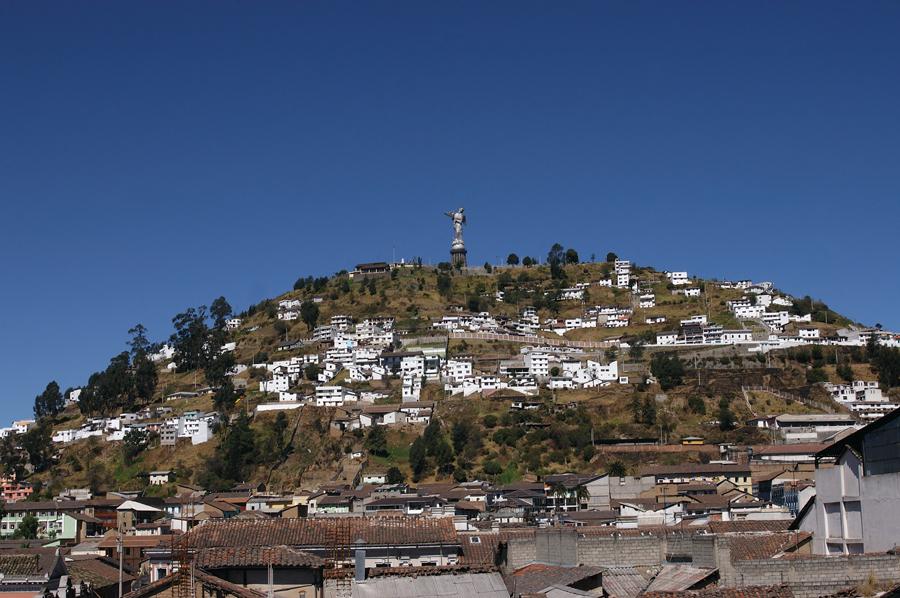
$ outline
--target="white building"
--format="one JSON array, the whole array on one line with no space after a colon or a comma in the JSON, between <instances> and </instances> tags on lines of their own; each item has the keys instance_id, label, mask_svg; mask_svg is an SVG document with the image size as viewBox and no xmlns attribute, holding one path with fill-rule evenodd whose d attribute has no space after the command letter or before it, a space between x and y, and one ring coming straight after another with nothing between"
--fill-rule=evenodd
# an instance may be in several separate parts
<instances>
[{"instance_id":1,"label":"white building","mask_svg":"<svg viewBox=\"0 0 900 598\"><path fill-rule=\"evenodd\" d=\"M550 373L549 360L549 355L545 353L537 351L531 351L524 356L524 361L525 365L528 369L529 374L537 378L542 379L549 377Z\"/></svg>"},{"instance_id":2,"label":"white building","mask_svg":"<svg viewBox=\"0 0 900 598\"><path fill-rule=\"evenodd\" d=\"M821 555L838 555L872 553L884 553L897 547L900 536L900 492L900 430L900 410L870 424L833 444L816 455L816 496L799 514L796 524L798 529L813 532L813 553Z\"/></svg>"},{"instance_id":3,"label":"white building","mask_svg":"<svg viewBox=\"0 0 900 598\"><path fill-rule=\"evenodd\" d=\"M666 276L672 284L677 286L690 284L690 280L687 272L667 272Z\"/></svg>"},{"instance_id":4,"label":"white building","mask_svg":"<svg viewBox=\"0 0 900 598\"><path fill-rule=\"evenodd\" d=\"M355 402L357 398L354 392L341 386L327 386L323 385L316 388L315 395L316 406L321 407L336 407L344 405L347 402Z\"/></svg>"}]
</instances>

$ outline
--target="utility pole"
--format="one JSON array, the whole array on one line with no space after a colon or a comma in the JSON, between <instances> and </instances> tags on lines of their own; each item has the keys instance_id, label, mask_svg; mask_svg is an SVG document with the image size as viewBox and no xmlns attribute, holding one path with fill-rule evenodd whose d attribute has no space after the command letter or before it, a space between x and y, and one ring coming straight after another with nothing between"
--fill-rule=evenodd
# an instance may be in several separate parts
<instances>
[{"instance_id":1,"label":"utility pole","mask_svg":"<svg viewBox=\"0 0 900 598\"><path fill-rule=\"evenodd\" d=\"M122 529L124 523L120 523L116 541L118 556L118 597L122 598L123 594L123 563L124 541Z\"/></svg>"}]
</instances>

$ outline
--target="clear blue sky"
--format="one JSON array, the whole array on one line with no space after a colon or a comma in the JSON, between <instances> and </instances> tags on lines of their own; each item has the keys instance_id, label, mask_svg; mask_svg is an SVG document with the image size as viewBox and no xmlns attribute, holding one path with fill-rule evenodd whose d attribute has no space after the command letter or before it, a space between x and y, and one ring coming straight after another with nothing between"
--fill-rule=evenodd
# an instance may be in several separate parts
<instances>
[{"instance_id":1,"label":"clear blue sky","mask_svg":"<svg viewBox=\"0 0 900 598\"><path fill-rule=\"evenodd\" d=\"M772 280L789 292L814 295L857 320L900 329L897 233L900 209L900 2L369 2L45 2L26 0L0 3L0 201L3 207L0 240L0 422L30 413L33 397L53 378L64 387L79 384L123 348L128 327L142 321L157 340L169 336L171 315L224 294L237 309L287 290L299 275L331 273L359 262L400 256L445 259L451 232L443 211L465 205L470 222L466 235L472 262L492 261L512 251L544 257L553 241L599 256L612 249L641 263L710 276Z\"/></svg>"}]
</instances>

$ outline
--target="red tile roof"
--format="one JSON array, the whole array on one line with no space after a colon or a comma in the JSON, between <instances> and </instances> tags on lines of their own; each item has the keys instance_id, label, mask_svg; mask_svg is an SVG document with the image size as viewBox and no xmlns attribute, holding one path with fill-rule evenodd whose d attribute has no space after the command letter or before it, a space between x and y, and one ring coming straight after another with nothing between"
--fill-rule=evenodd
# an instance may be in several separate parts
<instances>
[{"instance_id":1,"label":"red tile roof","mask_svg":"<svg viewBox=\"0 0 900 598\"><path fill-rule=\"evenodd\" d=\"M793 592L787 586L750 586L741 588L726 588L712 587L697 591L651 592L642 593L642 598L794 598Z\"/></svg>"},{"instance_id":2,"label":"red tile roof","mask_svg":"<svg viewBox=\"0 0 900 598\"><path fill-rule=\"evenodd\" d=\"M286 546L256 547L241 546L204 549L197 553L196 562L197 566L204 569L215 569L237 567L264 567L270 565L277 567L319 567L324 565L324 560L317 556L307 552L296 550Z\"/></svg>"},{"instance_id":3,"label":"red tile roof","mask_svg":"<svg viewBox=\"0 0 900 598\"><path fill-rule=\"evenodd\" d=\"M210 522L196 527L185 535L192 547L203 548L238 546L263 546L282 545L294 547L304 547L325 546L337 543L350 545L360 539L368 545L457 544L458 540L452 518L396 517L318 517L314 518L281 518L262 520L242 520L234 519Z\"/></svg>"}]
</instances>

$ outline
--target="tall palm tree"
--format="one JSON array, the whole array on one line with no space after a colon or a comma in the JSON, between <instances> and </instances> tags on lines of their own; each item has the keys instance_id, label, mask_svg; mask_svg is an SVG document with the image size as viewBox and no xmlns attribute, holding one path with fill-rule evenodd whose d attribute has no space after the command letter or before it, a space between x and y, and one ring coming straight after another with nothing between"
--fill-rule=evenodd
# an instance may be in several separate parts
<instances>
[{"instance_id":1,"label":"tall palm tree","mask_svg":"<svg viewBox=\"0 0 900 598\"><path fill-rule=\"evenodd\" d=\"M582 504L587 504L591 497L590 493L588 489L585 485L579 485L575 490L575 496L577 500L577 505L579 511Z\"/></svg>"},{"instance_id":2,"label":"tall palm tree","mask_svg":"<svg viewBox=\"0 0 900 598\"><path fill-rule=\"evenodd\" d=\"M554 496L554 514L556 517L558 523L558 517L560 502L568 493L568 490L564 484L560 481L553 483L550 487L550 495Z\"/></svg>"}]
</instances>

